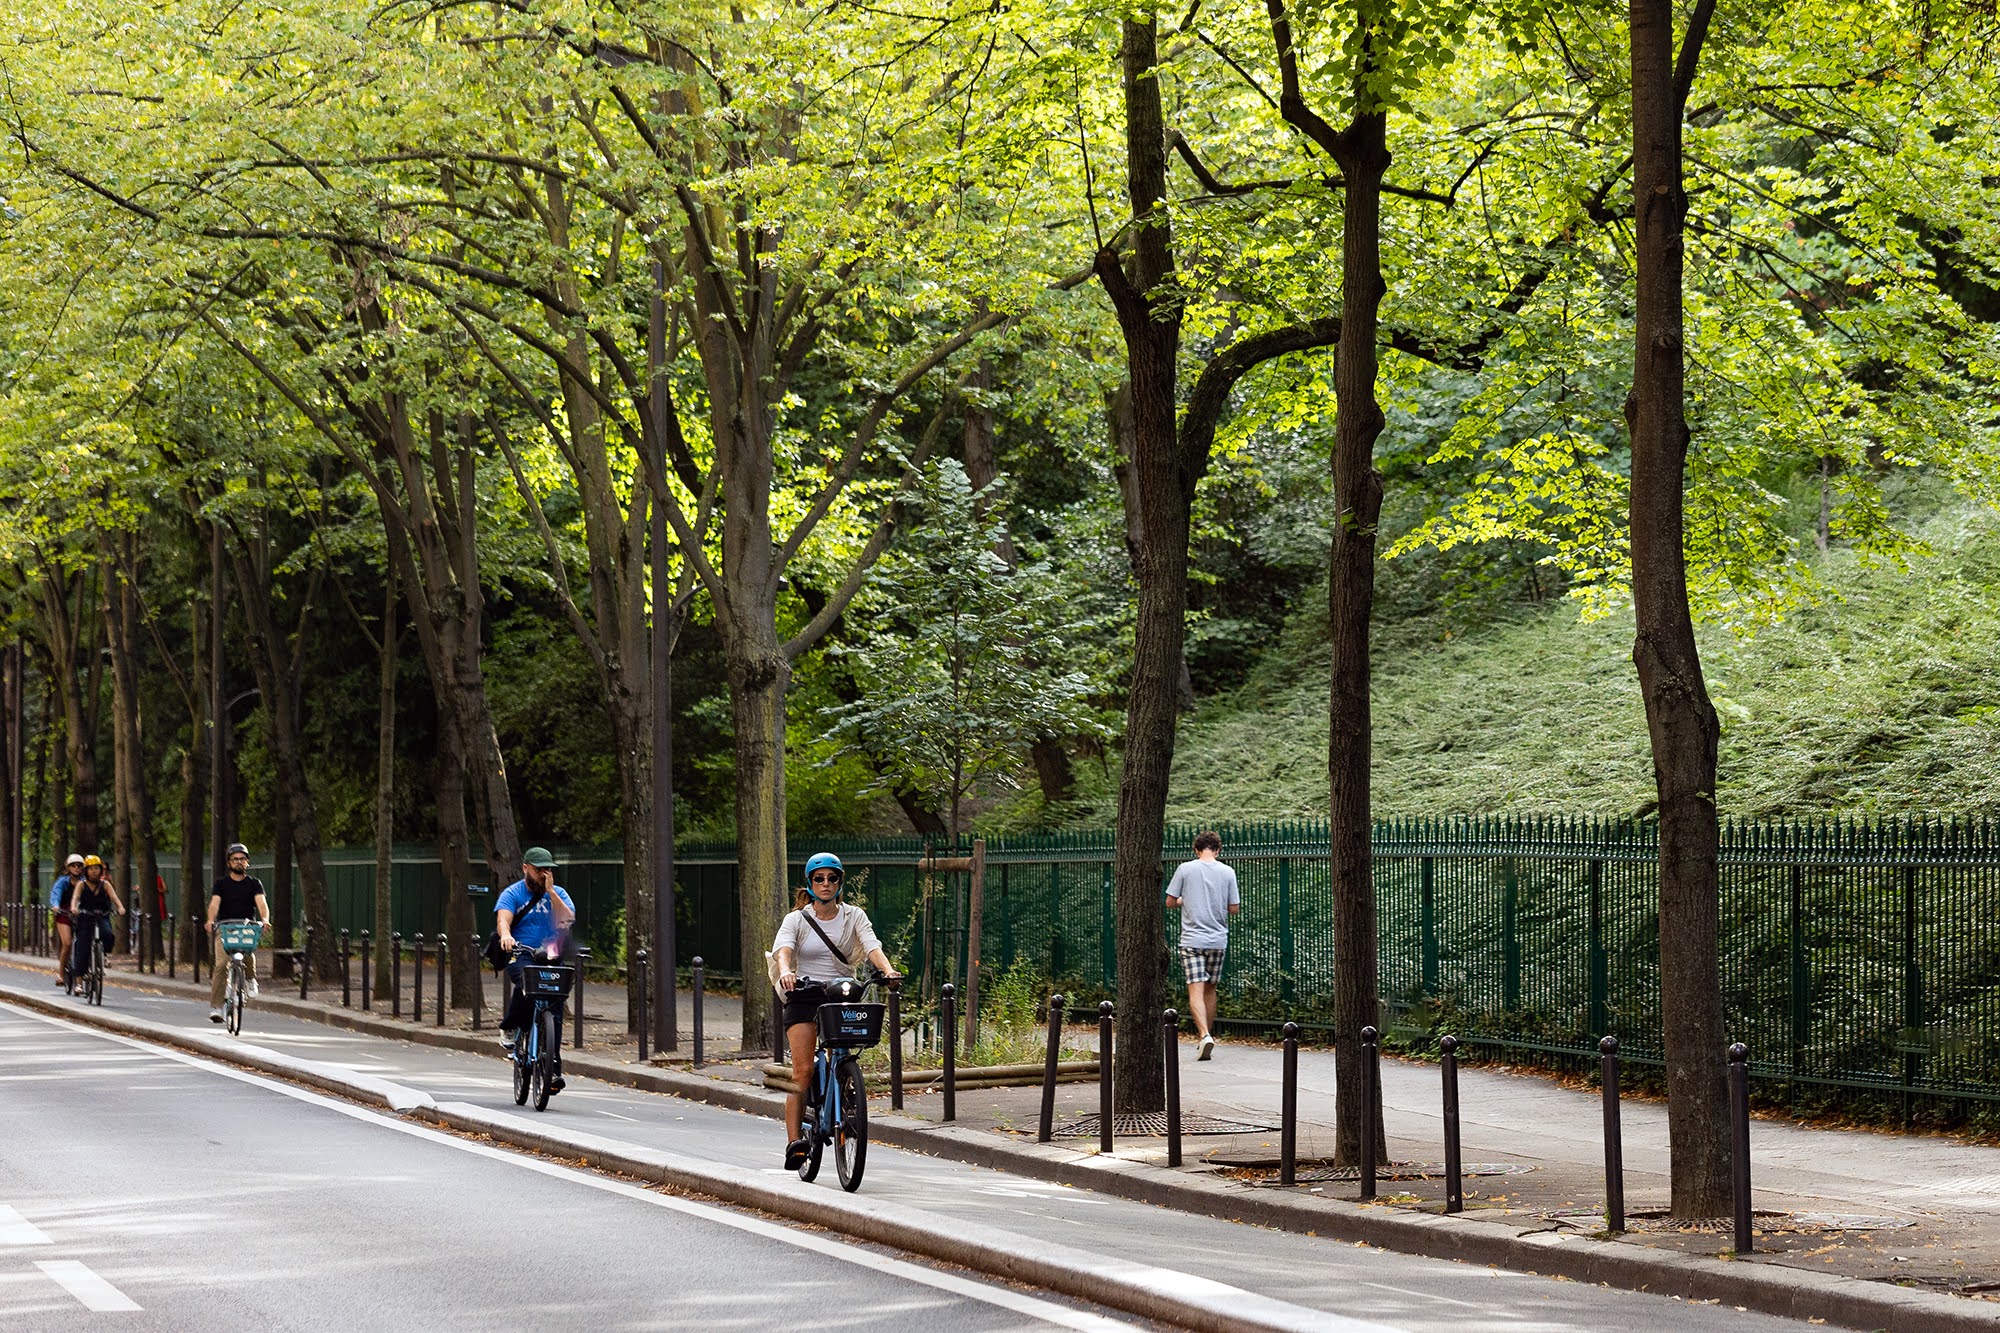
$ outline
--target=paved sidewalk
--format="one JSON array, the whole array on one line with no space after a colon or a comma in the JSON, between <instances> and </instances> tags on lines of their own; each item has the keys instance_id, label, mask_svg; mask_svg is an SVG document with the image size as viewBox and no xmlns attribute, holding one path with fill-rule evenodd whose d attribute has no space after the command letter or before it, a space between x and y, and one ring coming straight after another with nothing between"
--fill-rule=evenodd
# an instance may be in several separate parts
<instances>
[{"instance_id":1,"label":"paved sidewalk","mask_svg":"<svg viewBox=\"0 0 2000 1333\"><path fill-rule=\"evenodd\" d=\"M2000 1280L2000 1149L1939 1136L1821 1129L1769 1117L1752 1125L1753 1162L1763 1261L1949 1292ZM1487 1066L1460 1069L1464 1161L1499 1172L1468 1177L1468 1212L1527 1231L1598 1231L1603 1194L1600 1102L1594 1092L1565 1088L1546 1077ZM1187 1113L1276 1126L1281 1056L1275 1046L1226 1041L1210 1062L1196 1062L1191 1042L1182 1047L1182 1095ZM1624 1108L1626 1190L1633 1242L1700 1255L1725 1254L1732 1245L1726 1230L1677 1231L1639 1215L1666 1204L1666 1117L1663 1103L1627 1099ZM1391 1059L1383 1063L1386 1128L1393 1163L1437 1163L1442 1158L1438 1071L1435 1065ZM1266 1132L1188 1138L1188 1174L1231 1177L1279 1193L1274 1184L1278 1135ZM1032 1143L1039 1105L1038 1088L962 1091L957 1098L958 1124ZM1300 1057L1301 1166L1331 1152L1332 1052L1307 1048ZM629 1064L636 1058L613 988L592 987L586 1049ZM1441 1213L1444 1184L1434 1178L1382 1182L1384 1202ZM1097 1109L1096 1086L1071 1084L1058 1088L1058 1117L1068 1120ZM707 1078L740 1084L761 1082L761 1058L704 1067ZM1115 1145L1120 1161L1164 1162L1164 1140L1126 1137ZM942 1097L928 1092L907 1097L904 1114L921 1121L938 1121ZM736 1010L725 1028L710 1000L711 1052L735 1047ZM1358 1191L1351 1182L1302 1183L1298 1192L1352 1200ZM188 993L162 977L142 979L163 993ZM1074 1045L1094 1044L1092 1027L1071 1033ZM1069 1144L1087 1152L1095 1139Z\"/></svg>"}]
</instances>

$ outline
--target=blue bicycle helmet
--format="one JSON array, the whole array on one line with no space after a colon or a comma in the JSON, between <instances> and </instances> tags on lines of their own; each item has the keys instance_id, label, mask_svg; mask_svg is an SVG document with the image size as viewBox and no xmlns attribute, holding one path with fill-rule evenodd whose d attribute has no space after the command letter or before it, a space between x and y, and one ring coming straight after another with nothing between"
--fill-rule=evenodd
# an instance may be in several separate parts
<instances>
[{"instance_id":1,"label":"blue bicycle helmet","mask_svg":"<svg viewBox=\"0 0 2000 1333\"><path fill-rule=\"evenodd\" d=\"M805 864L804 871L805 880L808 886L815 871L824 870L832 870L839 874L842 883L844 884L844 867L838 857L830 853L822 852L811 855Z\"/></svg>"}]
</instances>

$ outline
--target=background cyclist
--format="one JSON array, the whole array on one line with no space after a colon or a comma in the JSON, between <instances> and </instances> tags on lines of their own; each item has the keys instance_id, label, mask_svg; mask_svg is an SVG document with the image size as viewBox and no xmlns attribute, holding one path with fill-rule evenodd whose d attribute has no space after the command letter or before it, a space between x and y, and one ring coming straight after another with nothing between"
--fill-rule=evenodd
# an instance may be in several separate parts
<instances>
[{"instance_id":1,"label":"background cyclist","mask_svg":"<svg viewBox=\"0 0 2000 1333\"><path fill-rule=\"evenodd\" d=\"M109 913L114 910L123 915L124 907L115 887L107 880L105 863L94 854L84 858L82 879L74 883L70 892L70 912L75 924L70 973L72 978L82 977L90 968L90 945L93 931L109 953L115 934Z\"/></svg>"},{"instance_id":2,"label":"background cyclist","mask_svg":"<svg viewBox=\"0 0 2000 1333\"><path fill-rule=\"evenodd\" d=\"M496 929L502 949L511 955L517 946L530 950L540 949L556 939L561 953L567 953L567 940L576 916L574 905L564 889L554 882L555 861L547 849L530 846L522 855L522 878L503 890L496 902ZM530 1022L533 1006L518 983L528 959L511 959L506 968L508 999L502 1018L503 1043L511 1050L515 1031ZM551 1086L560 1092L559 1078Z\"/></svg>"},{"instance_id":3,"label":"background cyclist","mask_svg":"<svg viewBox=\"0 0 2000 1333\"><path fill-rule=\"evenodd\" d=\"M226 861L228 873L212 885L206 913L207 930L214 941L210 1021L220 1023L223 1019L221 1007L228 976L228 956L217 930L217 921L257 921L268 931L271 921L263 886L259 880L249 875L249 852L243 843L231 843L227 850ZM245 951L248 992L252 997L258 993L255 975L255 950Z\"/></svg>"},{"instance_id":4,"label":"background cyclist","mask_svg":"<svg viewBox=\"0 0 2000 1333\"><path fill-rule=\"evenodd\" d=\"M900 980L881 947L865 910L842 901L844 869L836 855L822 852L809 857L805 867L807 886L799 891L799 906L782 920L772 946L780 990L786 995L783 1013L794 1085L803 1090L810 1078L817 1037L816 1013L821 1001L819 991L809 987L792 996L801 979L831 980L853 975L858 957L865 957L892 987ZM787 1142L785 1167L795 1171L809 1154L810 1144L802 1135L804 1092L789 1094L786 1107Z\"/></svg>"},{"instance_id":5,"label":"background cyclist","mask_svg":"<svg viewBox=\"0 0 2000 1333\"><path fill-rule=\"evenodd\" d=\"M56 986L64 986L68 984L72 936L70 912L70 897L74 885L82 880L84 875L84 856L72 852L67 858L65 873L53 882L48 900L57 937L56 966Z\"/></svg>"}]
</instances>

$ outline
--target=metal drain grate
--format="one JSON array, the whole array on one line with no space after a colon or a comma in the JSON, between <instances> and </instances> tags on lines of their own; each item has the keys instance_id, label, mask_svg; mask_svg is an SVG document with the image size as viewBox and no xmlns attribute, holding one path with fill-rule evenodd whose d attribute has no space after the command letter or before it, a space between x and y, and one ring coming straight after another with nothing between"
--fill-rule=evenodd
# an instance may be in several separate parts
<instances>
[{"instance_id":1,"label":"metal drain grate","mask_svg":"<svg viewBox=\"0 0 2000 1333\"><path fill-rule=\"evenodd\" d=\"M1446 1173L1443 1163L1419 1162L1397 1162L1378 1165L1376 1175L1377 1182L1409 1182L1442 1179ZM1360 1169L1353 1167L1336 1167L1320 1162L1309 1164L1301 1163L1296 1173L1296 1181L1302 1184L1359 1183ZM1535 1169L1532 1165L1509 1163L1468 1163L1461 1166L1461 1177L1486 1177L1524 1174ZM1258 1168L1260 1174L1268 1171L1272 1178L1257 1181L1262 1185L1276 1185L1276 1169Z\"/></svg>"},{"instance_id":2,"label":"metal drain grate","mask_svg":"<svg viewBox=\"0 0 2000 1333\"><path fill-rule=\"evenodd\" d=\"M1269 1124L1242 1122L1201 1115L1185 1115L1181 1117L1183 1135L1245 1134L1275 1131L1277 1127ZM1117 1137L1166 1136L1167 1118L1164 1113L1120 1113L1113 1116L1113 1136ZM1100 1116L1091 1112L1074 1120L1055 1124L1051 1135L1056 1138L1097 1138L1100 1132Z\"/></svg>"}]
</instances>

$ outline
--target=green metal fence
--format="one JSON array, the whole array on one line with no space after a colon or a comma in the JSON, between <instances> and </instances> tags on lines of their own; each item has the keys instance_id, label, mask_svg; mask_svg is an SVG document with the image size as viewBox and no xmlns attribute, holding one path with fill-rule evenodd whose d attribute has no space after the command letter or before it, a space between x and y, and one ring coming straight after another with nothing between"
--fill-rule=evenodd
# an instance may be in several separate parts
<instances>
[{"instance_id":1,"label":"green metal fence","mask_svg":"<svg viewBox=\"0 0 2000 1333\"><path fill-rule=\"evenodd\" d=\"M1748 1042L1759 1074L1798 1082L2000 1101L2000 822L1959 820L1728 822L1722 837L1722 968L1730 1038ZM1588 1056L1608 1032L1634 1060L1658 1059L1661 1023L1657 958L1657 830L1649 823L1557 819L1387 820L1374 828L1384 1025L1407 1039L1442 1031L1505 1050ZM1222 986L1224 1015L1247 1021L1325 1021L1332 991L1331 896L1324 824L1225 826L1223 858L1236 868L1244 894ZM996 971L1022 964L1074 994L1116 993L1109 832L989 840L981 958ZM923 933L918 838L799 841L790 880L797 883L806 853L837 852L893 955L905 969L960 975L967 944L963 884L933 886L932 932ZM735 847L710 843L677 848L680 963L700 954L717 975L740 974ZM623 871L615 847L557 850L588 937L603 958L621 957ZM394 859L395 930L432 933L442 926L445 885L434 854L406 847ZM346 849L328 852L336 927L372 927L373 853ZM1194 830L1167 835L1161 881L1186 854ZM490 921L491 893L475 898L482 927Z\"/></svg>"}]
</instances>

